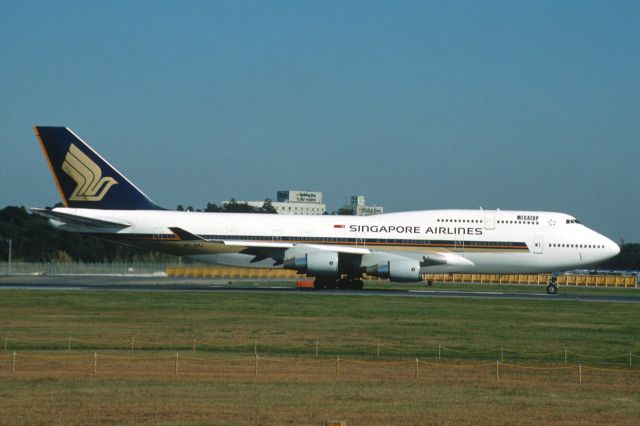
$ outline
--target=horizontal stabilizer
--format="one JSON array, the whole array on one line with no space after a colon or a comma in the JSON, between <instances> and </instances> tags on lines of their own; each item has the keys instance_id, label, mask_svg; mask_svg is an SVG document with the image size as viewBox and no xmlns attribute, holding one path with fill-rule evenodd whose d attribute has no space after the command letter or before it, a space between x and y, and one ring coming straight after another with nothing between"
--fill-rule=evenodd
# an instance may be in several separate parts
<instances>
[{"instance_id":1,"label":"horizontal stabilizer","mask_svg":"<svg viewBox=\"0 0 640 426\"><path fill-rule=\"evenodd\" d=\"M60 212L59 211L39 208L29 208L30 211L44 217L71 225L77 225L98 228L126 228L130 226L130 224L123 222L100 219Z\"/></svg>"}]
</instances>

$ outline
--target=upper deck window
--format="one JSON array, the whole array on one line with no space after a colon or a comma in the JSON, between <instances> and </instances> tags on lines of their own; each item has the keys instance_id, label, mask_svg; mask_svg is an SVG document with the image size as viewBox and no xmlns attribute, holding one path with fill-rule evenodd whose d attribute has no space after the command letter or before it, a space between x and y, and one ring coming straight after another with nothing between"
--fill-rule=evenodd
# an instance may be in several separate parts
<instances>
[{"instance_id":1,"label":"upper deck window","mask_svg":"<svg viewBox=\"0 0 640 426\"><path fill-rule=\"evenodd\" d=\"M566 219L566 224L580 224L581 222L575 219Z\"/></svg>"}]
</instances>

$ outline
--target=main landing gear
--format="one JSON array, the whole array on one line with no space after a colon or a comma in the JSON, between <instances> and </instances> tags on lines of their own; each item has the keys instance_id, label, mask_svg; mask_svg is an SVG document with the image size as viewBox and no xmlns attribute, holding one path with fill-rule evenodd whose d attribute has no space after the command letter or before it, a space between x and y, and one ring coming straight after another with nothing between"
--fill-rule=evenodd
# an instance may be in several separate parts
<instances>
[{"instance_id":1,"label":"main landing gear","mask_svg":"<svg viewBox=\"0 0 640 426\"><path fill-rule=\"evenodd\" d=\"M337 279L331 279L321 278L317 277L314 282L314 289L337 289L362 290L364 285L363 281L358 278L348 278L336 280Z\"/></svg>"},{"instance_id":2,"label":"main landing gear","mask_svg":"<svg viewBox=\"0 0 640 426\"><path fill-rule=\"evenodd\" d=\"M557 285L557 277L553 276L549 279L549 283L546 288L547 293L552 295L557 293L558 290Z\"/></svg>"}]
</instances>

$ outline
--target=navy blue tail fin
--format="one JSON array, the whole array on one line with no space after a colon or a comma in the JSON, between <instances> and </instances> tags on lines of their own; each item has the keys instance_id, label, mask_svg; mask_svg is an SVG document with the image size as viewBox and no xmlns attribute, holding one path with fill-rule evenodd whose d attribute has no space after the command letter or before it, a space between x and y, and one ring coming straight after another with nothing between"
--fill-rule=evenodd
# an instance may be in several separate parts
<instances>
[{"instance_id":1,"label":"navy blue tail fin","mask_svg":"<svg viewBox=\"0 0 640 426\"><path fill-rule=\"evenodd\" d=\"M61 195L63 202L67 207L124 210L156 210L161 208L152 201L139 189L69 129L64 127L51 127L35 126L34 130L40 142Z\"/></svg>"}]
</instances>

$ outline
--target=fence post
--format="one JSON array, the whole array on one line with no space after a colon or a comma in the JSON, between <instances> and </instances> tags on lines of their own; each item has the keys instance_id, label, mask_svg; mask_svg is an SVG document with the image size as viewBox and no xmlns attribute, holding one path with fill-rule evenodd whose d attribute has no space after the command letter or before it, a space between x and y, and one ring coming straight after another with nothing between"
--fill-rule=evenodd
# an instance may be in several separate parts
<instances>
[{"instance_id":1,"label":"fence post","mask_svg":"<svg viewBox=\"0 0 640 426\"><path fill-rule=\"evenodd\" d=\"M258 356L256 352L255 357L254 372L254 376L257 377L258 375Z\"/></svg>"},{"instance_id":2,"label":"fence post","mask_svg":"<svg viewBox=\"0 0 640 426\"><path fill-rule=\"evenodd\" d=\"M633 352L629 351L629 366L632 367L632 353Z\"/></svg>"},{"instance_id":3,"label":"fence post","mask_svg":"<svg viewBox=\"0 0 640 426\"><path fill-rule=\"evenodd\" d=\"M505 348L501 347L501 362L504 362L504 349Z\"/></svg>"},{"instance_id":4,"label":"fence post","mask_svg":"<svg viewBox=\"0 0 640 426\"><path fill-rule=\"evenodd\" d=\"M8 336L5 336L4 343L4 350L6 353L7 349Z\"/></svg>"},{"instance_id":5,"label":"fence post","mask_svg":"<svg viewBox=\"0 0 640 426\"><path fill-rule=\"evenodd\" d=\"M315 356L317 359L318 355L318 341L316 341L315 344Z\"/></svg>"},{"instance_id":6,"label":"fence post","mask_svg":"<svg viewBox=\"0 0 640 426\"><path fill-rule=\"evenodd\" d=\"M15 373L16 354L15 350L13 353L12 360L12 373Z\"/></svg>"},{"instance_id":7,"label":"fence post","mask_svg":"<svg viewBox=\"0 0 640 426\"><path fill-rule=\"evenodd\" d=\"M339 356L336 356L336 368L335 366L336 373L336 377L340 376L339 375Z\"/></svg>"},{"instance_id":8,"label":"fence post","mask_svg":"<svg viewBox=\"0 0 640 426\"><path fill-rule=\"evenodd\" d=\"M582 366L583 365L579 364L579 384L582 384Z\"/></svg>"},{"instance_id":9,"label":"fence post","mask_svg":"<svg viewBox=\"0 0 640 426\"><path fill-rule=\"evenodd\" d=\"M564 350L564 366L567 366L567 349L565 345Z\"/></svg>"},{"instance_id":10,"label":"fence post","mask_svg":"<svg viewBox=\"0 0 640 426\"><path fill-rule=\"evenodd\" d=\"M196 338L197 337L193 336L193 349L192 349L194 353L196 350Z\"/></svg>"},{"instance_id":11,"label":"fence post","mask_svg":"<svg viewBox=\"0 0 640 426\"><path fill-rule=\"evenodd\" d=\"M180 353L176 352L175 361L175 365L174 374L177 375L178 373L178 366L179 354Z\"/></svg>"},{"instance_id":12,"label":"fence post","mask_svg":"<svg viewBox=\"0 0 640 426\"><path fill-rule=\"evenodd\" d=\"M380 345L378 341L376 347L376 353L378 359L380 355Z\"/></svg>"},{"instance_id":13,"label":"fence post","mask_svg":"<svg viewBox=\"0 0 640 426\"><path fill-rule=\"evenodd\" d=\"M254 339L254 355L258 356L257 355L257 339Z\"/></svg>"},{"instance_id":14,"label":"fence post","mask_svg":"<svg viewBox=\"0 0 640 426\"><path fill-rule=\"evenodd\" d=\"M415 360L415 378L418 378L419 372L419 360L417 357Z\"/></svg>"},{"instance_id":15,"label":"fence post","mask_svg":"<svg viewBox=\"0 0 640 426\"><path fill-rule=\"evenodd\" d=\"M96 373L97 369L97 352L94 352L94 356L93 369L93 373Z\"/></svg>"},{"instance_id":16,"label":"fence post","mask_svg":"<svg viewBox=\"0 0 640 426\"><path fill-rule=\"evenodd\" d=\"M499 367L500 361L498 360L496 360L496 381L499 381Z\"/></svg>"},{"instance_id":17,"label":"fence post","mask_svg":"<svg viewBox=\"0 0 640 426\"><path fill-rule=\"evenodd\" d=\"M68 336L68 350L70 353L71 349L71 336Z\"/></svg>"},{"instance_id":18,"label":"fence post","mask_svg":"<svg viewBox=\"0 0 640 426\"><path fill-rule=\"evenodd\" d=\"M438 348L438 360L442 359L441 358L441 346L439 343Z\"/></svg>"},{"instance_id":19,"label":"fence post","mask_svg":"<svg viewBox=\"0 0 640 426\"><path fill-rule=\"evenodd\" d=\"M132 353L134 350L135 338L133 335L131 338L131 349Z\"/></svg>"}]
</instances>

